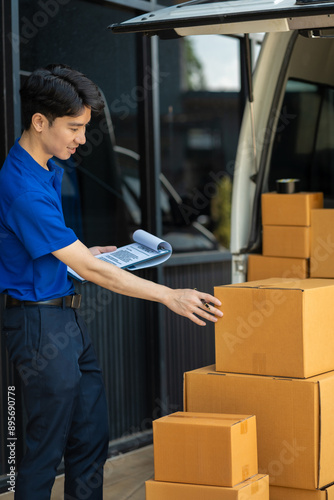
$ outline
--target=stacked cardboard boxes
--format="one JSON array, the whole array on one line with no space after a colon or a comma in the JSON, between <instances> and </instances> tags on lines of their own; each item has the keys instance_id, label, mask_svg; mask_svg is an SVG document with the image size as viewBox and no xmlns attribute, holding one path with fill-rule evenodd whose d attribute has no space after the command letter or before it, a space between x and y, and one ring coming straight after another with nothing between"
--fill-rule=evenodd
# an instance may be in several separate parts
<instances>
[{"instance_id":1,"label":"stacked cardboard boxes","mask_svg":"<svg viewBox=\"0 0 334 500\"><path fill-rule=\"evenodd\" d=\"M248 259L247 279L250 281L260 280L273 277L296 278L301 279L309 277L309 259L264 256L259 254L249 254Z\"/></svg>"},{"instance_id":2,"label":"stacked cardboard boxes","mask_svg":"<svg viewBox=\"0 0 334 500\"><path fill-rule=\"evenodd\" d=\"M325 500L334 500L334 485L333 485L323 490L309 491L298 489L284 488L272 486L270 489L270 500Z\"/></svg>"},{"instance_id":3,"label":"stacked cardboard boxes","mask_svg":"<svg viewBox=\"0 0 334 500\"><path fill-rule=\"evenodd\" d=\"M155 479L146 482L146 500L221 500L269 500L269 486L268 475L258 475L256 420L255 416L190 412L178 412L154 421L153 426Z\"/></svg>"},{"instance_id":4,"label":"stacked cardboard boxes","mask_svg":"<svg viewBox=\"0 0 334 500\"><path fill-rule=\"evenodd\" d=\"M309 277L309 265L311 238L311 210L323 207L323 193L296 193L290 194L264 193L262 197L263 255L250 255L248 262L248 280L250 281L272 277L296 277L300 279Z\"/></svg>"},{"instance_id":5,"label":"stacked cardboard boxes","mask_svg":"<svg viewBox=\"0 0 334 500\"><path fill-rule=\"evenodd\" d=\"M313 209L311 214L312 224L311 252L310 271L310 276L316 278L334 278L334 209Z\"/></svg>"},{"instance_id":6,"label":"stacked cardboard boxes","mask_svg":"<svg viewBox=\"0 0 334 500\"><path fill-rule=\"evenodd\" d=\"M287 500L284 495L285 488L303 490L305 497L295 497L306 500L311 492L315 494L318 489L325 487L333 482L334 446L333 412L334 408L334 373L331 372L307 379L300 379L222 372L217 372L214 365L184 373L184 410L192 412L220 412L251 413L256 415L257 424L259 473L269 475L270 486L278 486L282 488L280 497L276 496L274 500Z\"/></svg>"},{"instance_id":7,"label":"stacked cardboard boxes","mask_svg":"<svg viewBox=\"0 0 334 500\"><path fill-rule=\"evenodd\" d=\"M274 376L307 378L334 369L334 279L296 279L272 278L265 280L215 287L215 294L223 304L224 316L215 326L216 370L223 371Z\"/></svg>"},{"instance_id":8,"label":"stacked cardboard boxes","mask_svg":"<svg viewBox=\"0 0 334 500\"><path fill-rule=\"evenodd\" d=\"M262 195L262 213L263 235L263 255L268 256L280 257L309 258L310 254L311 228L311 210L317 208L323 208L323 193L300 193L288 194L266 193Z\"/></svg>"},{"instance_id":9,"label":"stacked cardboard boxes","mask_svg":"<svg viewBox=\"0 0 334 500\"><path fill-rule=\"evenodd\" d=\"M328 487L334 480L334 421L332 417L334 408L334 279L318 279L290 280L277 278L239 284L216 287L215 294L223 303L224 317L215 324L216 354L216 365L186 373L184 379L184 409L191 412L236 413L253 414L257 417L259 472L270 476L271 500L313 500L332 497L334 490Z\"/></svg>"},{"instance_id":10,"label":"stacked cardboard boxes","mask_svg":"<svg viewBox=\"0 0 334 500\"><path fill-rule=\"evenodd\" d=\"M269 500L269 484L267 475L259 474L252 478L243 482L232 488L179 483L155 481L151 480L146 482L146 500ZM315 498L314 500L319 500Z\"/></svg>"}]
</instances>

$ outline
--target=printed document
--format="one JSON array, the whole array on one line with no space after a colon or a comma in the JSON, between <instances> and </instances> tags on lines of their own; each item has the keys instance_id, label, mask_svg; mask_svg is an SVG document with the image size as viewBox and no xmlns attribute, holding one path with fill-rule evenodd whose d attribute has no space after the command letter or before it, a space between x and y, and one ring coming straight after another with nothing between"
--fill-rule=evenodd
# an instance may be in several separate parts
<instances>
[{"instance_id":1,"label":"printed document","mask_svg":"<svg viewBox=\"0 0 334 500\"><path fill-rule=\"evenodd\" d=\"M119 248L112 252L109 252L97 255L96 258L103 260L123 269L132 270L137 270L157 265L162 263L169 259L172 253L172 246L167 242L141 229L134 231L133 237L134 243L129 244ZM68 267L68 273L77 280L83 282L86 281L72 269Z\"/></svg>"}]
</instances>

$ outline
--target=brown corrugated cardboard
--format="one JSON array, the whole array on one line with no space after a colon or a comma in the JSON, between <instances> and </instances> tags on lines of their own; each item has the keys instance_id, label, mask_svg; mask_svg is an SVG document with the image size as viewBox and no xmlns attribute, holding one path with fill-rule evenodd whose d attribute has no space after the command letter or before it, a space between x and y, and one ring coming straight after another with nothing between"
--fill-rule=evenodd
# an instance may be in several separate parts
<instances>
[{"instance_id":1,"label":"brown corrugated cardboard","mask_svg":"<svg viewBox=\"0 0 334 500\"><path fill-rule=\"evenodd\" d=\"M311 249L310 276L313 277L334 278L334 209L321 209L317 210L312 210L312 226Z\"/></svg>"},{"instance_id":2,"label":"brown corrugated cardboard","mask_svg":"<svg viewBox=\"0 0 334 500\"><path fill-rule=\"evenodd\" d=\"M268 256L300 258L310 258L311 234L311 227L295 226L275 226L265 225L263 228L263 246L262 251L263 255Z\"/></svg>"},{"instance_id":3,"label":"brown corrugated cardboard","mask_svg":"<svg viewBox=\"0 0 334 500\"><path fill-rule=\"evenodd\" d=\"M327 500L334 500L334 487L332 486L327 489Z\"/></svg>"},{"instance_id":4,"label":"brown corrugated cardboard","mask_svg":"<svg viewBox=\"0 0 334 500\"><path fill-rule=\"evenodd\" d=\"M322 488L334 482L334 428L333 423L334 401L334 371L307 379L288 379L265 376L247 375L215 372L215 365L184 373L184 410L192 412L255 414L257 421L259 472L270 476L270 485L313 490L317 488Z\"/></svg>"},{"instance_id":5,"label":"brown corrugated cardboard","mask_svg":"<svg viewBox=\"0 0 334 500\"><path fill-rule=\"evenodd\" d=\"M250 254L248 257L248 265L247 280L249 281L260 280L275 277L293 278L304 279L309 277L309 260L305 259L280 257L272 257L255 254Z\"/></svg>"},{"instance_id":6,"label":"brown corrugated cardboard","mask_svg":"<svg viewBox=\"0 0 334 500\"><path fill-rule=\"evenodd\" d=\"M315 208L323 208L323 193L316 192L314 193L297 193L289 194L267 193L262 194L262 225L280 225L303 226L311 226L311 210Z\"/></svg>"},{"instance_id":7,"label":"brown corrugated cardboard","mask_svg":"<svg viewBox=\"0 0 334 500\"><path fill-rule=\"evenodd\" d=\"M322 490L313 490L305 491L307 490L289 488L270 486L270 500L334 500L334 485Z\"/></svg>"},{"instance_id":8,"label":"brown corrugated cardboard","mask_svg":"<svg viewBox=\"0 0 334 500\"><path fill-rule=\"evenodd\" d=\"M217 371L304 378L334 369L334 280L322 279L289 280L275 278L265 280L215 287L215 296L219 298L223 305L224 317L215 324L216 366Z\"/></svg>"},{"instance_id":9,"label":"brown corrugated cardboard","mask_svg":"<svg viewBox=\"0 0 334 500\"><path fill-rule=\"evenodd\" d=\"M150 480L145 482L146 492L146 500L269 500L269 483L267 475L257 475L252 478L234 487L224 487L197 485L180 483L165 482Z\"/></svg>"},{"instance_id":10,"label":"brown corrugated cardboard","mask_svg":"<svg viewBox=\"0 0 334 500\"><path fill-rule=\"evenodd\" d=\"M178 412L153 421L154 463L155 480L170 482L189 483L216 486L234 486L256 474L257 474L257 450L256 421L255 416L210 414Z\"/></svg>"}]
</instances>

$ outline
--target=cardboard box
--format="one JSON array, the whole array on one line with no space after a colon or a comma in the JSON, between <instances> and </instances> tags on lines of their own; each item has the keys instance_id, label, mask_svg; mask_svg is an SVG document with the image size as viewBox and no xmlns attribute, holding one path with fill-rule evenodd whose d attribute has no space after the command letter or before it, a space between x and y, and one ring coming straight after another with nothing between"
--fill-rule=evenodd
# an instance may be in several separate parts
<instances>
[{"instance_id":1,"label":"cardboard box","mask_svg":"<svg viewBox=\"0 0 334 500\"><path fill-rule=\"evenodd\" d=\"M217 371L304 378L328 371L334 370L334 280L324 279L287 280L278 278L215 287L214 292L223 305L224 317L215 324L216 367Z\"/></svg>"},{"instance_id":2,"label":"cardboard box","mask_svg":"<svg viewBox=\"0 0 334 500\"><path fill-rule=\"evenodd\" d=\"M320 210L312 210L312 226L311 249L310 274L313 277L334 278L334 209L324 209Z\"/></svg>"},{"instance_id":3,"label":"cardboard box","mask_svg":"<svg viewBox=\"0 0 334 500\"><path fill-rule=\"evenodd\" d=\"M317 208L323 208L323 193L319 192L312 193L297 193L289 194L267 193L262 194L262 225L274 225L307 226L311 226L311 210Z\"/></svg>"},{"instance_id":4,"label":"cardboard box","mask_svg":"<svg viewBox=\"0 0 334 500\"><path fill-rule=\"evenodd\" d=\"M146 496L146 500L269 500L269 480L267 475L257 475L252 478L232 488L224 487L199 485L179 483L165 482L150 480L145 482Z\"/></svg>"},{"instance_id":5,"label":"cardboard box","mask_svg":"<svg viewBox=\"0 0 334 500\"><path fill-rule=\"evenodd\" d=\"M248 267L247 280L250 281L259 280L276 277L293 278L304 279L309 277L309 260L305 259L280 257L272 257L255 254L250 254L248 257Z\"/></svg>"},{"instance_id":6,"label":"cardboard box","mask_svg":"<svg viewBox=\"0 0 334 500\"><path fill-rule=\"evenodd\" d=\"M154 462L155 480L168 482L189 483L216 486L227 486L232 487L258 473L257 457L256 416L211 414L178 412L153 421Z\"/></svg>"},{"instance_id":7,"label":"cardboard box","mask_svg":"<svg viewBox=\"0 0 334 500\"><path fill-rule=\"evenodd\" d=\"M334 500L334 485L333 485L323 490L313 490L305 491L307 490L289 488L270 486L270 500Z\"/></svg>"},{"instance_id":8,"label":"cardboard box","mask_svg":"<svg viewBox=\"0 0 334 500\"><path fill-rule=\"evenodd\" d=\"M334 425L333 421L334 403L334 372L328 373L307 379L288 379L263 376L223 373L215 372L215 365L184 373L184 410L192 412L255 414L257 423L259 473L269 474L270 485L314 490L325 487L334 481Z\"/></svg>"},{"instance_id":9,"label":"cardboard box","mask_svg":"<svg viewBox=\"0 0 334 500\"><path fill-rule=\"evenodd\" d=\"M267 225L263 227L263 244L262 251L263 255L268 256L300 258L310 258L311 249L311 228L302 226L273 226Z\"/></svg>"}]
</instances>

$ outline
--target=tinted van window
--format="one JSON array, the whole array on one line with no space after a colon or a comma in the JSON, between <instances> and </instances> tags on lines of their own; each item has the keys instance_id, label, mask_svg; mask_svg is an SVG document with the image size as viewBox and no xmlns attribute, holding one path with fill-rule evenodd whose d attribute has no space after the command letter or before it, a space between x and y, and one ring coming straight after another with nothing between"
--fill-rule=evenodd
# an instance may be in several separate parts
<instances>
[{"instance_id":1,"label":"tinted van window","mask_svg":"<svg viewBox=\"0 0 334 500\"><path fill-rule=\"evenodd\" d=\"M280 117L273 146L269 178L269 191L276 190L275 180L281 178L300 178L300 189L304 191L320 191L324 193L326 207L334 207L334 88L325 85L289 80L287 84L284 100L280 113Z\"/></svg>"}]
</instances>

